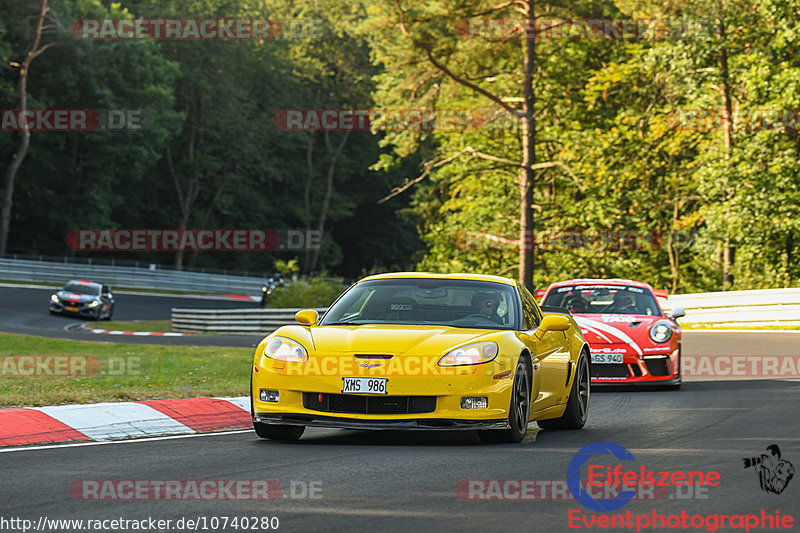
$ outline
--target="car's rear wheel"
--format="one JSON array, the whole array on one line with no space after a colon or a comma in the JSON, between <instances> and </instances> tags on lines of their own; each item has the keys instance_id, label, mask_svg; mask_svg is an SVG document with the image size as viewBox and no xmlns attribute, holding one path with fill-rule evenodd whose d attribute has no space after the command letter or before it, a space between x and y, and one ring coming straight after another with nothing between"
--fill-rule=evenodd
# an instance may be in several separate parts
<instances>
[{"instance_id":1,"label":"car's rear wheel","mask_svg":"<svg viewBox=\"0 0 800 533\"><path fill-rule=\"evenodd\" d=\"M576 367L575 377L572 385L568 402L563 415L558 418L537 421L539 426L546 429L580 429L585 425L588 415L590 392L590 377L588 357L586 351L583 351L578 360Z\"/></svg>"},{"instance_id":2,"label":"car's rear wheel","mask_svg":"<svg viewBox=\"0 0 800 533\"><path fill-rule=\"evenodd\" d=\"M515 371L508 421L510 428L502 430L480 430L478 434L481 441L488 443L520 443L526 435L530 411L530 382L528 368L523 357L519 357Z\"/></svg>"}]
</instances>

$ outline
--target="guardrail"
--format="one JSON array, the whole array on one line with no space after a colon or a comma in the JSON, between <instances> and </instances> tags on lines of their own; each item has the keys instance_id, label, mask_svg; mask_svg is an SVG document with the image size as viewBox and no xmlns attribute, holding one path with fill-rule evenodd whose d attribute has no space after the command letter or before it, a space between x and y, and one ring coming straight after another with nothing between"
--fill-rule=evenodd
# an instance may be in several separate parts
<instances>
[{"instance_id":1,"label":"guardrail","mask_svg":"<svg viewBox=\"0 0 800 533\"><path fill-rule=\"evenodd\" d=\"M800 325L800 288L790 288L786 289L772 289L701 293L669 296L668 300L659 300L665 312L675 307L683 307L686 312L686 317L679 319L679 323L693 324L706 323L718 326L796 325Z\"/></svg>"},{"instance_id":2,"label":"guardrail","mask_svg":"<svg viewBox=\"0 0 800 533\"><path fill-rule=\"evenodd\" d=\"M98 265L15 259L0 259L0 279L18 281L35 281L62 284L72 279L90 279L114 286L196 292L221 292L255 296L260 296L263 283L265 278L260 275L251 277L172 270L166 270L120 266Z\"/></svg>"},{"instance_id":3,"label":"guardrail","mask_svg":"<svg viewBox=\"0 0 800 533\"><path fill-rule=\"evenodd\" d=\"M776 289L671 295L668 300L659 299L663 309L667 311L675 307L684 307L687 316L679 319L679 323L688 324L708 323L719 326L796 325L800 325L800 288L790 289ZM266 335L283 325L295 324L294 315L299 309L238 309L229 310L183 309L174 308L172 312L172 329L177 332L213 332L236 335ZM324 313L327 309L321 308L317 312Z\"/></svg>"},{"instance_id":4,"label":"guardrail","mask_svg":"<svg viewBox=\"0 0 800 533\"><path fill-rule=\"evenodd\" d=\"M189 333L196 332L213 332L231 335L261 335L265 336L284 325L295 324L294 315L300 309L219 309L213 310L172 308L172 331ZM316 310L321 314L325 312L327 308L320 308Z\"/></svg>"}]
</instances>

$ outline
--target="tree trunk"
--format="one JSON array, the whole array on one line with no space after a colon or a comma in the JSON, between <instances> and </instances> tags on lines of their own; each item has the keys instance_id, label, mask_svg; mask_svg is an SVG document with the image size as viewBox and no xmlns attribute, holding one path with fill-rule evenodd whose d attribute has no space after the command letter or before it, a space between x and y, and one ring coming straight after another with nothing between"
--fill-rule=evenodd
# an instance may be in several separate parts
<instances>
[{"instance_id":1,"label":"tree trunk","mask_svg":"<svg viewBox=\"0 0 800 533\"><path fill-rule=\"evenodd\" d=\"M536 163L535 151L536 137L536 128L534 114L535 97L533 87L533 72L535 64L535 40L528 37L525 41L523 93L523 130L522 137L523 167L519 173L520 207L520 224L519 279L520 283L532 290L533 286L533 276L535 256L533 247L534 217L533 211L535 174L531 167ZM531 28L535 27L534 0L527 0L526 5L528 23Z\"/></svg>"},{"instance_id":2,"label":"tree trunk","mask_svg":"<svg viewBox=\"0 0 800 533\"><path fill-rule=\"evenodd\" d=\"M671 293L673 294L677 292L679 277L679 259L680 261L679 250L675 247L674 238L674 229L677 222L679 211L679 205L677 201L674 204L672 222L667 240L667 248L669 261L671 272Z\"/></svg>"},{"instance_id":3,"label":"tree trunk","mask_svg":"<svg viewBox=\"0 0 800 533\"><path fill-rule=\"evenodd\" d=\"M312 217L311 208L311 194L314 170L313 161L313 148L315 140L314 131L309 133L306 155L307 175L304 190L304 227L306 237L311 228ZM303 257L302 272L305 276L310 273L310 268L312 255L311 250L307 250Z\"/></svg>"},{"instance_id":4,"label":"tree trunk","mask_svg":"<svg viewBox=\"0 0 800 533\"><path fill-rule=\"evenodd\" d=\"M722 19L717 19L717 38L720 43L720 49L718 57L718 63L721 81L719 89L723 106L723 127L724 159L729 161L732 149L732 136L733 120L729 78L727 47L725 40L726 34L725 26ZM730 290L733 280L730 271L733 258L730 237L726 235L723 247L722 276L722 291ZM730 201L732 195L728 186L728 179L725 175L723 182L726 203ZM730 215L729 208L726 214Z\"/></svg>"},{"instance_id":5,"label":"tree trunk","mask_svg":"<svg viewBox=\"0 0 800 533\"><path fill-rule=\"evenodd\" d=\"M5 256L10 227L14 185L17 172L25 158L29 147L31 135L29 129L23 129L19 149L6 169L4 180L4 195L0 212L0 258ZM28 74L31 62L50 45L47 45L39 49L44 19L47 11L47 0L42 0L33 43L21 65L18 90L19 94L19 107L21 111L27 110L27 84Z\"/></svg>"},{"instance_id":6,"label":"tree trunk","mask_svg":"<svg viewBox=\"0 0 800 533\"><path fill-rule=\"evenodd\" d=\"M328 166L326 170L326 190L317 224L317 231L319 231L321 236L324 233L326 221L329 210L333 189L333 184L337 162L348 139L351 129L344 132L339 145L334 149L331 144L327 130L324 137L328 154ZM309 265L308 269L309 273L315 269L319 258L320 249L316 248L310 252Z\"/></svg>"}]
</instances>

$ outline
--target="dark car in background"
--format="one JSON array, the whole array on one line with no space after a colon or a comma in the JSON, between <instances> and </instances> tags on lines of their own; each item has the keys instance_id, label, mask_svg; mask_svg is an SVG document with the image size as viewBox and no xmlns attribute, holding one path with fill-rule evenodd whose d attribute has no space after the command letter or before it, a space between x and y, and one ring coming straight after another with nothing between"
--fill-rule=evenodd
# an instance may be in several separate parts
<instances>
[{"instance_id":1,"label":"dark car in background","mask_svg":"<svg viewBox=\"0 0 800 533\"><path fill-rule=\"evenodd\" d=\"M95 282L79 280L71 280L63 288L50 296L49 311L52 314L72 315L95 320L110 320L113 314L114 306L114 300L110 286Z\"/></svg>"}]
</instances>

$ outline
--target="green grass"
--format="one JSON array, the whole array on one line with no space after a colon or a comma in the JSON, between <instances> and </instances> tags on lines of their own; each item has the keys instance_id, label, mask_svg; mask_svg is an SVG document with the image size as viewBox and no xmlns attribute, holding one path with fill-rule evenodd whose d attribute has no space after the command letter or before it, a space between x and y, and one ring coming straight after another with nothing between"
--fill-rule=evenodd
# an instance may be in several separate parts
<instances>
[{"instance_id":1,"label":"green grass","mask_svg":"<svg viewBox=\"0 0 800 533\"><path fill-rule=\"evenodd\" d=\"M250 366L253 358L253 349L245 348L137 345L100 342L74 341L13 334L0 334L0 407L15 407L175 398L224 396L246 396L249 391ZM19 359L14 356L39 356L42 363L47 356L61 356L45 364L35 366L30 359ZM33 370L34 375L17 375Z\"/></svg>"},{"instance_id":2,"label":"green grass","mask_svg":"<svg viewBox=\"0 0 800 533\"><path fill-rule=\"evenodd\" d=\"M138 321L114 321L100 322L87 326L93 329L100 328L110 330L116 330L142 332L171 332L171 320L140 320Z\"/></svg>"}]
</instances>

